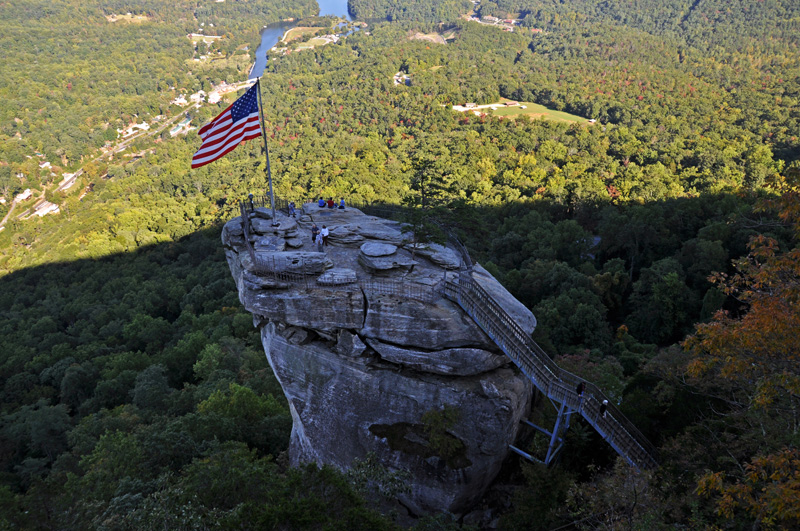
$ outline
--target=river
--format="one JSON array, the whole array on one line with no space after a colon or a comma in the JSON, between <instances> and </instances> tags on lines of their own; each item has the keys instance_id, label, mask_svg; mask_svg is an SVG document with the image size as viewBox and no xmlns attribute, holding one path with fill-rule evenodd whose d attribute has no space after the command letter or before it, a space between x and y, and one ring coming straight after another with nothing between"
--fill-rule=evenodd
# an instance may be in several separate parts
<instances>
[{"instance_id":1,"label":"river","mask_svg":"<svg viewBox=\"0 0 800 531\"><path fill-rule=\"evenodd\" d=\"M293 22L280 22L282 23L273 24L263 29L261 35L261 41L256 51L256 59L248 78L253 79L261 76L266 66L267 55L267 51L277 44L284 33L296 24ZM342 17L349 21L352 20L347 9L347 0L317 0L320 7L319 16L324 16L329 15Z\"/></svg>"}]
</instances>

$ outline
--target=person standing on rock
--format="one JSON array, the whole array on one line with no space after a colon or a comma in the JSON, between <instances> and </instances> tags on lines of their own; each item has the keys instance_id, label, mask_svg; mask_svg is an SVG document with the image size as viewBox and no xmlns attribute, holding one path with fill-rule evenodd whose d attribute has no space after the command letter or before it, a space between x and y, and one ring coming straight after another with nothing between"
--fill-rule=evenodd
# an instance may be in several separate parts
<instances>
[{"instance_id":1,"label":"person standing on rock","mask_svg":"<svg viewBox=\"0 0 800 531\"><path fill-rule=\"evenodd\" d=\"M316 224L313 224L311 230L311 239L312 243L315 243L317 237L320 232L320 230Z\"/></svg>"},{"instance_id":2,"label":"person standing on rock","mask_svg":"<svg viewBox=\"0 0 800 531\"><path fill-rule=\"evenodd\" d=\"M322 237L322 242L323 246L328 246L329 229L324 224L320 232Z\"/></svg>"},{"instance_id":3,"label":"person standing on rock","mask_svg":"<svg viewBox=\"0 0 800 531\"><path fill-rule=\"evenodd\" d=\"M315 243L317 248L317 252L323 252L323 238L320 232L318 231L316 235Z\"/></svg>"}]
</instances>

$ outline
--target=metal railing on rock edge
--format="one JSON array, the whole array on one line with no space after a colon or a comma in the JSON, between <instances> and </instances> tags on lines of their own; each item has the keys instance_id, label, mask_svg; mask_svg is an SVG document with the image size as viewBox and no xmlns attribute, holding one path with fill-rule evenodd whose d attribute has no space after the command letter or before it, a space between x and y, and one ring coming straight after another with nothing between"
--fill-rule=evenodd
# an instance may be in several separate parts
<instances>
[{"instance_id":1,"label":"metal railing on rock edge","mask_svg":"<svg viewBox=\"0 0 800 531\"><path fill-rule=\"evenodd\" d=\"M533 383L546 396L579 412L615 450L632 464L641 468L657 467L657 451L647 439L609 400L605 417L600 414L600 404L607 398L597 386L559 367L529 336L499 304L467 272L462 272L456 281L448 281L444 287L445 296L457 302L493 340ZM578 396L576 389L580 382L585 382L583 397Z\"/></svg>"},{"instance_id":2,"label":"metal railing on rock edge","mask_svg":"<svg viewBox=\"0 0 800 531\"><path fill-rule=\"evenodd\" d=\"M302 287L306 289L319 288L344 290L355 284L367 294L376 295L392 295L428 303L432 303L440 291L439 285L428 286L412 285L396 280L371 278L367 280L358 279L354 281L328 282L318 283L317 278L321 273L307 266L302 258L286 258L278 256L260 257L255 251L251 242L250 215L258 207L272 208L267 195L239 202L240 208L244 241L253 266L252 271L260 277L271 280L277 285L284 284L288 287ZM285 214L288 210L288 201L276 200L276 210L280 210Z\"/></svg>"}]
</instances>

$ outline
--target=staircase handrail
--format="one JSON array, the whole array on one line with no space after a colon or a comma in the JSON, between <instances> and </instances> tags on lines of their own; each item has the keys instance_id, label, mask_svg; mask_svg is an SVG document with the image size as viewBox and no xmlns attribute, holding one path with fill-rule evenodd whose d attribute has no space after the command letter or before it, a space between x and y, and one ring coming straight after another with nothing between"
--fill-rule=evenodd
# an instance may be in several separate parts
<instances>
[{"instance_id":1,"label":"staircase handrail","mask_svg":"<svg viewBox=\"0 0 800 531\"><path fill-rule=\"evenodd\" d=\"M652 466L656 464L657 451L648 440L618 409L609 399L605 417L601 417L599 408L602 401L608 399L597 386L558 366L513 319L493 297L469 275L460 274L458 280L458 295L472 294L481 301L481 306L473 308L473 318L480 319L477 310L496 317L494 339L521 369L532 379L534 384L548 396L577 410L606 437L615 449L637 464ZM585 382L584 397L579 397L576 390L579 382ZM492 328L490 323L479 323L486 330ZM452 290L452 286L445 286L445 290ZM639 448L630 446L631 441ZM594 401L585 398L594 397ZM486 311L487 306L491 312Z\"/></svg>"}]
</instances>

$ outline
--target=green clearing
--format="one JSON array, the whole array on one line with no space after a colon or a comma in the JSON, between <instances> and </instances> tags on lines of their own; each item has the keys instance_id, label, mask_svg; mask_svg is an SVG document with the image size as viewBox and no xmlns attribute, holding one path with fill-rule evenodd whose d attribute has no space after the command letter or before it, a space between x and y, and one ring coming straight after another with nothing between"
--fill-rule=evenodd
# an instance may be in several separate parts
<instances>
[{"instance_id":1,"label":"green clearing","mask_svg":"<svg viewBox=\"0 0 800 531\"><path fill-rule=\"evenodd\" d=\"M298 39L306 35L314 35L321 31L325 29L321 27L296 27L290 29L286 31L281 41L287 44L294 40Z\"/></svg>"},{"instance_id":2,"label":"green clearing","mask_svg":"<svg viewBox=\"0 0 800 531\"><path fill-rule=\"evenodd\" d=\"M539 104L528 102L519 102L519 106L505 107L498 108L497 110L491 111L493 115L498 116L515 118L519 116L526 115L531 118L544 118L550 120L586 124L590 123L588 119L560 111L551 110ZM499 104L504 104L507 100L501 100Z\"/></svg>"},{"instance_id":3,"label":"green clearing","mask_svg":"<svg viewBox=\"0 0 800 531\"><path fill-rule=\"evenodd\" d=\"M129 13L128 14L122 15L113 14L104 16L110 22L117 22L140 23L145 22L150 20L150 17L142 15L133 15Z\"/></svg>"},{"instance_id":4,"label":"green clearing","mask_svg":"<svg viewBox=\"0 0 800 531\"><path fill-rule=\"evenodd\" d=\"M308 44L310 44L314 46L318 46L327 44L331 42L333 42L329 39L328 39L320 37L314 37L308 41Z\"/></svg>"}]
</instances>

